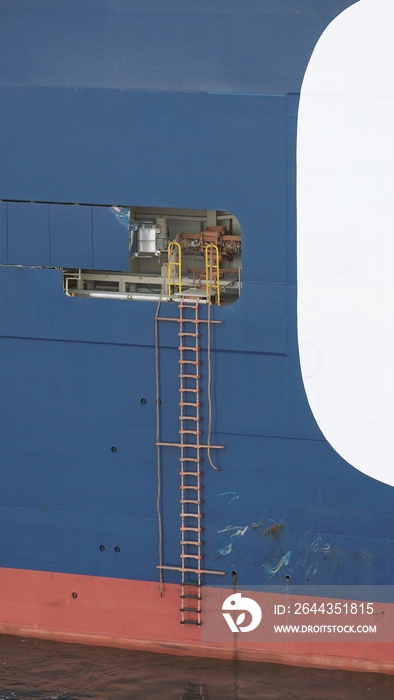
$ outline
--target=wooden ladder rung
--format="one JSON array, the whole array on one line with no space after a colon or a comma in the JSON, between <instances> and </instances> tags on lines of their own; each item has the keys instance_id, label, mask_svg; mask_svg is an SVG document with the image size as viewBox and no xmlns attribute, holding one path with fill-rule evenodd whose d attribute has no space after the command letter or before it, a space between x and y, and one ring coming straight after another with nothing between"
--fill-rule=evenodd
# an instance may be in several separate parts
<instances>
[{"instance_id":1,"label":"wooden ladder rung","mask_svg":"<svg viewBox=\"0 0 394 700\"><path fill-rule=\"evenodd\" d=\"M180 488L182 490L190 490L188 489L195 490L201 490L201 486L199 485L181 485Z\"/></svg>"},{"instance_id":2,"label":"wooden ladder rung","mask_svg":"<svg viewBox=\"0 0 394 700\"><path fill-rule=\"evenodd\" d=\"M189 599L198 600L202 600L202 597L198 595L187 594L185 595L181 595L180 598L183 599Z\"/></svg>"},{"instance_id":3,"label":"wooden ladder rung","mask_svg":"<svg viewBox=\"0 0 394 700\"><path fill-rule=\"evenodd\" d=\"M182 504L186 503L193 504L197 504L195 505L201 504L201 500L195 499L181 499L180 502Z\"/></svg>"},{"instance_id":4,"label":"wooden ladder rung","mask_svg":"<svg viewBox=\"0 0 394 700\"><path fill-rule=\"evenodd\" d=\"M209 319L211 320L205 319L183 319L183 322L188 322L196 324L202 323L212 325L218 325L223 323L223 321L221 320ZM180 323L180 319L175 317L166 317L160 316L156 319L159 321L166 322L171 322Z\"/></svg>"},{"instance_id":5,"label":"wooden ladder rung","mask_svg":"<svg viewBox=\"0 0 394 700\"><path fill-rule=\"evenodd\" d=\"M181 566L180 567L174 566L161 565L157 565L156 568L163 570L180 571L178 572L185 573L189 572L195 575L207 574L218 575L224 575L228 572L224 571L214 570L209 570L198 568L193 568ZM198 584L188 583L183 585L197 586Z\"/></svg>"},{"instance_id":6,"label":"wooden ladder rung","mask_svg":"<svg viewBox=\"0 0 394 700\"><path fill-rule=\"evenodd\" d=\"M156 446L171 447L177 447L185 449L194 449L198 451L204 449L211 449L209 450L218 449L224 449L224 445L218 445L199 443L193 444L180 442L174 443L176 442L163 442L155 442Z\"/></svg>"},{"instance_id":7,"label":"wooden ladder rung","mask_svg":"<svg viewBox=\"0 0 394 700\"><path fill-rule=\"evenodd\" d=\"M202 529L201 527L197 527L181 526L180 529L183 532L195 532L199 533L203 530Z\"/></svg>"},{"instance_id":8,"label":"wooden ladder rung","mask_svg":"<svg viewBox=\"0 0 394 700\"><path fill-rule=\"evenodd\" d=\"M201 433L201 431L199 430L198 430L180 429L179 432L181 434L200 435Z\"/></svg>"},{"instance_id":9,"label":"wooden ladder rung","mask_svg":"<svg viewBox=\"0 0 394 700\"><path fill-rule=\"evenodd\" d=\"M196 366L200 364L200 362L199 360L195 360L183 359L178 361L180 365L181 364L191 364L196 365Z\"/></svg>"},{"instance_id":10,"label":"wooden ladder rung","mask_svg":"<svg viewBox=\"0 0 394 700\"><path fill-rule=\"evenodd\" d=\"M201 513L189 513L181 512L180 515L181 518L193 517L194 518L201 519L202 516Z\"/></svg>"},{"instance_id":11,"label":"wooden ladder rung","mask_svg":"<svg viewBox=\"0 0 394 700\"><path fill-rule=\"evenodd\" d=\"M201 561L202 557L201 555L188 554L184 553L186 554L181 554L181 559L192 559L196 560Z\"/></svg>"},{"instance_id":12,"label":"wooden ladder rung","mask_svg":"<svg viewBox=\"0 0 394 700\"><path fill-rule=\"evenodd\" d=\"M181 337L186 336L191 337L195 337L195 338L199 337L200 334L197 332L181 332L177 334L179 335L177 336Z\"/></svg>"},{"instance_id":13,"label":"wooden ladder rung","mask_svg":"<svg viewBox=\"0 0 394 700\"><path fill-rule=\"evenodd\" d=\"M202 622L201 621L193 620L188 620L184 619L186 620L181 620L181 624L183 625L188 624L192 624L197 626L201 626L202 624Z\"/></svg>"},{"instance_id":14,"label":"wooden ladder rung","mask_svg":"<svg viewBox=\"0 0 394 700\"><path fill-rule=\"evenodd\" d=\"M185 378L196 379L194 380L200 379L200 375L198 374L183 373L178 375L180 379L181 378L183 379Z\"/></svg>"},{"instance_id":15,"label":"wooden ladder rung","mask_svg":"<svg viewBox=\"0 0 394 700\"><path fill-rule=\"evenodd\" d=\"M199 421L200 419L200 417L196 416L191 416L185 415L183 416L179 416L179 420L186 420Z\"/></svg>"},{"instance_id":16,"label":"wooden ladder rung","mask_svg":"<svg viewBox=\"0 0 394 700\"><path fill-rule=\"evenodd\" d=\"M181 351L189 351L198 352L199 350L199 348L198 347L184 346L179 346L178 350Z\"/></svg>"},{"instance_id":17,"label":"wooden ladder rung","mask_svg":"<svg viewBox=\"0 0 394 700\"><path fill-rule=\"evenodd\" d=\"M181 540L180 543L183 546L187 545L202 546L202 542L200 541L193 541Z\"/></svg>"},{"instance_id":18,"label":"wooden ladder rung","mask_svg":"<svg viewBox=\"0 0 394 700\"><path fill-rule=\"evenodd\" d=\"M192 388L180 387L179 390L180 393L192 393L197 394L201 391L200 390L199 388Z\"/></svg>"},{"instance_id":19,"label":"wooden ladder rung","mask_svg":"<svg viewBox=\"0 0 394 700\"><path fill-rule=\"evenodd\" d=\"M200 406L200 402L187 402L181 401L180 403L179 401L179 406L185 407L186 406L192 407L196 407L196 408Z\"/></svg>"}]
</instances>

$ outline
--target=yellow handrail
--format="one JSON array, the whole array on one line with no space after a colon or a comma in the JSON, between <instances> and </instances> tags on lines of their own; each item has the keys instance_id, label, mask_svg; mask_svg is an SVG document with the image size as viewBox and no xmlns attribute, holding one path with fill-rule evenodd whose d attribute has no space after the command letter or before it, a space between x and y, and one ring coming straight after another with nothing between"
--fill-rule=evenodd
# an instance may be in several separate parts
<instances>
[{"instance_id":1,"label":"yellow handrail","mask_svg":"<svg viewBox=\"0 0 394 700\"><path fill-rule=\"evenodd\" d=\"M219 306L221 302L220 297L219 264L219 248L214 244L210 243L205 248L205 263L206 285L206 292L208 302L211 296L212 289L216 290L216 302ZM215 262L212 262L214 258Z\"/></svg>"},{"instance_id":2,"label":"yellow handrail","mask_svg":"<svg viewBox=\"0 0 394 700\"><path fill-rule=\"evenodd\" d=\"M172 291L172 287L178 286L178 293L181 294L182 288L182 274L181 259L182 255L181 246L178 241L171 241L168 246L168 296L171 296ZM178 261L171 260L171 256L175 248L179 249L178 250ZM174 267L178 267L178 282L172 281L173 278L175 281L175 269L173 270ZM177 256L174 254L174 258Z\"/></svg>"}]
</instances>

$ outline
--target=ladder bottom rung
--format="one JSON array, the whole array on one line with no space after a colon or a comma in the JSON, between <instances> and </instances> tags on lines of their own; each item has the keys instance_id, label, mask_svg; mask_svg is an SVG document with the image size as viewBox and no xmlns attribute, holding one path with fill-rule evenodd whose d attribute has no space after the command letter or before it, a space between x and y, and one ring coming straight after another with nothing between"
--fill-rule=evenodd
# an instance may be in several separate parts
<instances>
[{"instance_id":1,"label":"ladder bottom rung","mask_svg":"<svg viewBox=\"0 0 394 700\"><path fill-rule=\"evenodd\" d=\"M193 624L199 626L203 625L201 621L187 620L183 620L182 619L181 624Z\"/></svg>"}]
</instances>

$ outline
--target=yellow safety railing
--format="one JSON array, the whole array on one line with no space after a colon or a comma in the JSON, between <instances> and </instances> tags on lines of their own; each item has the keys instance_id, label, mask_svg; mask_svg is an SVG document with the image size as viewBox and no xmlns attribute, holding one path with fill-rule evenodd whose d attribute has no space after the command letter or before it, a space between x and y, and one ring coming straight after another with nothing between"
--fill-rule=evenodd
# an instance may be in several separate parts
<instances>
[{"instance_id":1,"label":"yellow safety railing","mask_svg":"<svg viewBox=\"0 0 394 700\"><path fill-rule=\"evenodd\" d=\"M182 268L181 264L182 260L182 256L181 245L176 241L171 241L168 246L168 296L171 296L172 291L172 287L178 287L178 293L181 294L182 290ZM175 282L175 271L178 267L178 280L179 281ZM175 254L177 249L177 255Z\"/></svg>"},{"instance_id":2,"label":"yellow safety railing","mask_svg":"<svg viewBox=\"0 0 394 700\"><path fill-rule=\"evenodd\" d=\"M208 302L214 289L216 292L216 302L219 306L221 302L220 297L219 262L219 252L218 247L214 244L210 243L205 248L205 264L206 286L206 292Z\"/></svg>"}]
</instances>

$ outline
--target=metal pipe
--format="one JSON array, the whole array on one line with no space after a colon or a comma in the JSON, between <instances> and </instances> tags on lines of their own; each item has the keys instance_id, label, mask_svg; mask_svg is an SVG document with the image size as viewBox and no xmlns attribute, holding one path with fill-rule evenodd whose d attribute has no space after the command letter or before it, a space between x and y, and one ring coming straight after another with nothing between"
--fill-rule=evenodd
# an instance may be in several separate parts
<instances>
[{"instance_id":1,"label":"metal pipe","mask_svg":"<svg viewBox=\"0 0 394 700\"><path fill-rule=\"evenodd\" d=\"M127 293L107 292L96 292L92 291L85 295L94 298L101 298L121 300L151 301L169 301L172 299L170 297L158 294Z\"/></svg>"},{"instance_id":2,"label":"metal pipe","mask_svg":"<svg viewBox=\"0 0 394 700\"><path fill-rule=\"evenodd\" d=\"M188 301L197 301L201 304L206 304L208 299L191 294L188 296L187 291L181 295L177 295L171 296L159 294L127 293L81 290L76 289L66 291L67 296L74 297L83 297L120 300L147 301L151 301L155 302L162 301L168 302L173 301L178 302L182 299Z\"/></svg>"}]
</instances>

